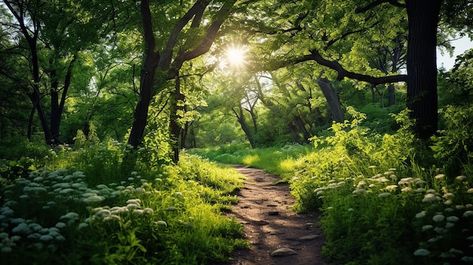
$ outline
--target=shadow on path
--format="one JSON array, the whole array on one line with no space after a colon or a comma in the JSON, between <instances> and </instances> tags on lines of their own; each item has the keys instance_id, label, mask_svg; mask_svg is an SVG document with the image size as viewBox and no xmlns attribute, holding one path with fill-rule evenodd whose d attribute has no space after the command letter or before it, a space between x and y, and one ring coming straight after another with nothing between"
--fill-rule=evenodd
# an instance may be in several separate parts
<instances>
[{"instance_id":1,"label":"shadow on path","mask_svg":"<svg viewBox=\"0 0 473 265\"><path fill-rule=\"evenodd\" d=\"M320 252L323 241L317 215L309 214L298 214L293 211L294 199L290 194L288 184L274 184L280 178L258 169L235 166L236 169L247 177L244 188L240 190L239 203L233 207L230 216L234 216L243 224L246 237L250 243L250 249L239 250L234 253L231 265L319 265L325 264L322 260ZM290 248L298 254L273 258L269 253L281 248Z\"/></svg>"}]
</instances>

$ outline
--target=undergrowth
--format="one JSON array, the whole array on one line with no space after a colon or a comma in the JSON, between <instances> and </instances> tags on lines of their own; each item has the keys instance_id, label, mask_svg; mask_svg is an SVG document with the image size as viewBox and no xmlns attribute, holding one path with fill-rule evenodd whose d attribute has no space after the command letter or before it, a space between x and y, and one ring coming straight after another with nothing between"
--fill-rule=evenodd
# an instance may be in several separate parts
<instances>
[{"instance_id":1,"label":"undergrowth","mask_svg":"<svg viewBox=\"0 0 473 265\"><path fill-rule=\"evenodd\" d=\"M265 169L282 175L289 179L292 194L296 197L296 210L301 211L322 211L321 222L326 241L322 253L332 262L339 264L467 264L473 263L473 197L472 160L473 136L471 132L471 107L446 107L444 111L445 129L428 142L417 141L410 129L412 124L406 110L394 117L400 128L397 132L389 134L379 134L364 126L365 115L349 108L350 121L332 124L331 134L323 137L313 137L314 150L300 156L279 156L277 148L243 151L244 155L226 154L208 150L195 152L221 162L241 163ZM250 159L265 156L265 161L258 163ZM290 165L284 170L277 168L283 163Z\"/></svg>"},{"instance_id":2,"label":"undergrowth","mask_svg":"<svg viewBox=\"0 0 473 265\"><path fill-rule=\"evenodd\" d=\"M243 185L242 176L232 169L221 168L212 163L192 155L183 155L180 163L176 166L146 166L151 164L144 155L146 150L139 150L136 169L129 172L123 171L120 165L127 153L128 146L112 141L99 142L73 148L63 147L50 151L47 161L26 163L24 168L18 162L5 162L2 178L0 217L0 246L2 263L9 264L204 264L225 261L234 249L247 246L242 236L242 227L238 222L223 215L221 211L237 201L233 194ZM12 168L22 168L13 172Z\"/></svg>"}]
</instances>

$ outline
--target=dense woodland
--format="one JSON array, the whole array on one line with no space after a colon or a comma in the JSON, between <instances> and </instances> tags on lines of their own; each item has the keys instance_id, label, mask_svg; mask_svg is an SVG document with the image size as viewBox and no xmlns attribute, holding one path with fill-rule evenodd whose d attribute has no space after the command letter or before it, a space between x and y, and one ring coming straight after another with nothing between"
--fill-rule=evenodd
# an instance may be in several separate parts
<instances>
[{"instance_id":1,"label":"dense woodland","mask_svg":"<svg viewBox=\"0 0 473 265\"><path fill-rule=\"evenodd\" d=\"M322 253L327 264L473 264L473 47L456 58L454 67L447 69L437 66L437 48L446 53L453 53L452 39L473 39L473 2L469 0L315 0L286 1L264 0L182 0L178 1L76 0L1 0L0 13L0 260L6 264L209 264L228 261L235 249L249 247L240 222L224 214L238 201L238 190L244 186L244 177L225 164L240 164L260 168L280 176L282 182L287 182L296 201L295 211L321 214L320 222L325 240Z\"/></svg>"}]
</instances>

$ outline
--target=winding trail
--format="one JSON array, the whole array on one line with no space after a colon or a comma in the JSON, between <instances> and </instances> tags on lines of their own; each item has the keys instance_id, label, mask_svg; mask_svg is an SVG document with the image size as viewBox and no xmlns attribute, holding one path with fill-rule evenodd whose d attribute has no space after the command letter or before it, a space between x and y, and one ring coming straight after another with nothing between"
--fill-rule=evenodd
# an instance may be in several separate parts
<instances>
[{"instance_id":1,"label":"winding trail","mask_svg":"<svg viewBox=\"0 0 473 265\"><path fill-rule=\"evenodd\" d=\"M236 169L247 177L244 188L240 191L238 204L232 208L231 216L235 216L244 226L245 234L251 245L249 249L235 251L230 265L318 265L325 264L322 260L320 252L323 241L317 215L309 214L296 214L292 209L295 200L290 194L288 184L275 184L280 178L258 169L237 166Z\"/></svg>"}]
</instances>

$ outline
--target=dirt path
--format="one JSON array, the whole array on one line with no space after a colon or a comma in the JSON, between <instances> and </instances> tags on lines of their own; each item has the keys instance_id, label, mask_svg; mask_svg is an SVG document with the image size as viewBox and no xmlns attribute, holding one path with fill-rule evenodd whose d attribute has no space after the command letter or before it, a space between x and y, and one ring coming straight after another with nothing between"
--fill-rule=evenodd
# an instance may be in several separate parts
<instances>
[{"instance_id":1,"label":"dirt path","mask_svg":"<svg viewBox=\"0 0 473 265\"><path fill-rule=\"evenodd\" d=\"M250 249L237 251L233 257L232 265L311 265L326 264L321 260L320 252L323 241L318 223L318 216L307 214L295 214L291 208L295 201L289 192L288 184L273 184L280 178L266 173L262 170L237 166L236 169L247 177L244 188L240 191L240 201L232 210L232 215L239 219L245 227L245 234L251 245ZM276 250L280 252L280 256L274 254Z\"/></svg>"}]
</instances>

